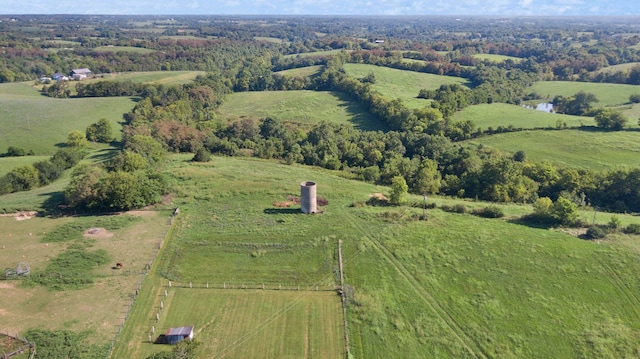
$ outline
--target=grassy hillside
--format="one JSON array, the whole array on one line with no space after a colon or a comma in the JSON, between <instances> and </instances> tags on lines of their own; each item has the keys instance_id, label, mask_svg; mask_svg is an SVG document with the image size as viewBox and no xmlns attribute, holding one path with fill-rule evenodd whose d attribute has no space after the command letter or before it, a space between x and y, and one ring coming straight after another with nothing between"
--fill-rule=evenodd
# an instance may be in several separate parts
<instances>
[{"instance_id":1,"label":"grassy hillside","mask_svg":"<svg viewBox=\"0 0 640 359\"><path fill-rule=\"evenodd\" d=\"M414 108L421 108L429 105L426 100L416 98L421 89L437 90L442 84L465 84L466 80L461 78L408 71L372 65L360 64L345 64L344 67L348 75L355 78L362 78L373 72L375 76L375 83L372 87L374 90L391 99L400 98L407 107Z\"/></svg>"},{"instance_id":2,"label":"grassy hillside","mask_svg":"<svg viewBox=\"0 0 640 359\"><path fill-rule=\"evenodd\" d=\"M177 185L173 203L182 209L171 237L162 253L157 272L184 284L193 279L194 283L281 283L285 285L335 285L337 239L342 239L346 283L350 285L348 315L352 351L357 358L471 357L570 358L595 355L632 356L640 329L639 299L630 289L639 286L640 252L624 238L594 244L554 230L527 227L505 220L493 220L429 210L427 222L412 220L422 212L419 208L351 207L352 203L364 200L374 192L388 193L387 189L342 178L328 171L299 166L287 166L260 160L216 157L210 164L191 164L188 155L173 156L168 168ZM161 313L163 324L196 323L207 354L235 358L251 356L257 337L263 350L281 346L274 356L281 356L283 350L298 357L307 332L300 330L264 337L260 324L288 322L289 311L276 309L297 307L296 299L284 299L278 291L249 290L235 301L247 301L246 310L236 314L238 318L259 321L250 328L216 330L216 323L228 321L226 311L236 307L222 302L237 292L229 289L207 289L221 292L219 300L201 292L208 290L180 287ZM147 283L116 348L117 357L141 357L157 348L145 343L167 283L154 275ZM285 209L277 204L298 193L301 180L316 180L318 194L330 202L319 215L301 215L297 204ZM255 292L264 296L265 306L250 304ZM235 343L229 352L212 346L216 343ZM267 308L273 308L271 320L259 320ZM504 206L509 216L522 207ZM308 326L309 339L320 328ZM326 346L338 346L342 343L333 341ZM624 216L626 220L638 221L636 217ZM235 321L243 328L244 319Z\"/></svg>"},{"instance_id":3,"label":"grassy hillside","mask_svg":"<svg viewBox=\"0 0 640 359\"><path fill-rule=\"evenodd\" d=\"M597 107L612 106L628 103L630 95L640 93L640 86L619 84L595 83L576 82L564 81L541 81L533 84L526 92L535 92L545 96L548 100L552 100L555 96L560 95L567 97L572 96L577 92L582 91L596 95L598 102L594 104Z\"/></svg>"},{"instance_id":4,"label":"grassy hillside","mask_svg":"<svg viewBox=\"0 0 640 359\"><path fill-rule=\"evenodd\" d=\"M385 124L375 118L359 104L347 100L338 93L309 91L302 91L275 91L235 93L229 96L226 102L220 107L219 112L226 115L238 117L262 118L271 117L277 120L296 122L311 125L323 121L338 123L350 123L357 128L365 130L386 130Z\"/></svg>"},{"instance_id":5,"label":"grassy hillside","mask_svg":"<svg viewBox=\"0 0 640 359\"><path fill-rule=\"evenodd\" d=\"M120 138L120 131L123 114L131 110L135 104L133 100L125 97L105 98L54 99L40 95L37 90L26 84L0 84L0 127L3 129L0 134L0 150L5 151L8 146L19 146L27 151L33 150L36 155L49 155L54 153L60 144L65 143L69 132L75 130L85 131L87 126L103 118L110 121L115 131L117 138Z\"/></svg>"},{"instance_id":6,"label":"grassy hillside","mask_svg":"<svg viewBox=\"0 0 640 359\"><path fill-rule=\"evenodd\" d=\"M311 77L317 74L321 70L322 66L318 65L314 66L309 66L305 67L297 68L276 72L276 74L279 74L293 77L297 76L304 77Z\"/></svg>"},{"instance_id":7,"label":"grassy hillside","mask_svg":"<svg viewBox=\"0 0 640 359\"><path fill-rule=\"evenodd\" d=\"M553 114L547 113L533 109L528 109L521 106L497 103L491 104L482 104L467 107L453 115L454 121L467 120L471 120L478 126L485 130L489 127L497 128L499 126L507 127L511 125L517 128L535 128L548 127L555 128L558 123L562 126L566 123L568 127L587 126L595 126L594 120L590 117L572 116L560 114Z\"/></svg>"},{"instance_id":8,"label":"grassy hillside","mask_svg":"<svg viewBox=\"0 0 640 359\"><path fill-rule=\"evenodd\" d=\"M100 46L92 50L99 52L129 52L133 53L144 54L156 52L156 50L148 49L139 47L127 46Z\"/></svg>"},{"instance_id":9,"label":"grassy hillside","mask_svg":"<svg viewBox=\"0 0 640 359\"><path fill-rule=\"evenodd\" d=\"M487 60L492 62L497 63L503 62L507 60L511 60L515 63L517 63L522 61L522 59L517 57L504 55L492 54L476 54L472 56L480 60Z\"/></svg>"},{"instance_id":10,"label":"grassy hillside","mask_svg":"<svg viewBox=\"0 0 640 359\"><path fill-rule=\"evenodd\" d=\"M634 131L610 132L602 132L590 130L579 130L548 131L529 131L499 134L474 139L468 142L475 145L480 144L499 149L504 152L511 153L521 150L525 151L527 158L535 160L544 160L566 165L596 170L614 169L620 167L639 167L640 144L638 140L638 133Z\"/></svg>"},{"instance_id":11,"label":"grassy hillside","mask_svg":"<svg viewBox=\"0 0 640 359\"><path fill-rule=\"evenodd\" d=\"M47 160L51 156L23 156L19 157L0 157L0 177L4 176L14 168L21 166L28 165L41 161ZM0 151L4 151L7 149L0 149Z\"/></svg>"},{"instance_id":12,"label":"grassy hillside","mask_svg":"<svg viewBox=\"0 0 640 359\"><path fill-rule=\"evenodd\" d=\"M631 70L633 68L639 65L640 65L640 62L630 62L632 63L627 63L609 66L601 69L597 71L594 72L597 73L610 73L623 72L627 72Z\"/></svg>"},{"instance_id":13,"label":"grassy hillside","mask_svg":"<svg viewBox=\"0 0 640 359\"><path fill-rule=\"evenodd\" d=\"M134 72L110 74L104 74L102 78L117 81L130 81L136 83L161 84L169 85L178 84L186 84L191 82L199 75L203 75L207 72L201 71L151 71L147 72ZM89 80L93 82L98 80Z\"/></svg>"}]
</instances>

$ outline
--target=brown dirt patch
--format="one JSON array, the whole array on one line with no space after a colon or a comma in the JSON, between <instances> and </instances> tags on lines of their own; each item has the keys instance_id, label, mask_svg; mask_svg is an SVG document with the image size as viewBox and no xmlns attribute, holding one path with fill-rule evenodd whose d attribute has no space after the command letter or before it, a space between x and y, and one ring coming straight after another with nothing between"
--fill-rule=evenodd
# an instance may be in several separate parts
<instances>
[{"instance_id":1,"label":"brown dirt patch","mask_svg":"<svg viewBox=\"0 0 640 359\"><path fill-rule=\"evenodd\" d=\"M0 214L0 216L5 217L13 217L18 221L20 221L30 219L37 215L37 211L21 211L23 212L19 212L8 214Z\"/></svg>"},{"instance_id":2,"label":"brown dirt patch","mask_svg":"<svg viewBox=\"0 0 640 359\"><path fill-rule=\"evenodd\" d=\"M369 195L371 196L369 197L373 197L381 201L388 201L388 199L384 194L380 193L373 193Z\"/></svg>"},{"instance_id":3,"label":"brown dirt patch","mask_svg":"<svg viewBox=\"0 0 640 359\"><path fill-rule=\"evenodd\" d=\"M10 289L14 288L14 284L6 281L0 281L0 289Z\"/></svg>"},{"instance_id":4,"label":"brown dirt patch","mask_svg":"<svg viewBox=\"0 0 640 359\"><path fill-rule=\"evenodd\" d=\"M104 228L100 228L94 227L96 228L91 228L86 230L83 234L84 237L91 238L110 238L114 236L114 233L109 231Z\"/></svg>"}]
</instances>

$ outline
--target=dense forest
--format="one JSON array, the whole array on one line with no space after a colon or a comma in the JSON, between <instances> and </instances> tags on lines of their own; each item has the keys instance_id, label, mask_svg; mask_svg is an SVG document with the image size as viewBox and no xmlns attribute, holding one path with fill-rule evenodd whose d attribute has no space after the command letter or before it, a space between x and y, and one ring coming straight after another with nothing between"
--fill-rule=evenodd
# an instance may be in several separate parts
<instances>
[{"instance_id":1,"label":"dense forest","mask_svg":"<svg viewBox=\"0 0 640 359\"><path fill-rule=\"evenodd\" d=\"M640 212L640 168L600 172L528 160L525 153L506 154L484 147L470 147L460 141L496 133L522 130L514 127L480 128L470 120L456 122L452 115L470 105L498 103L518 104L544 96L526 91L534 82L555 80L640 85L640 29L627 19L553 18L345 17L221 17L211 16L149 17L125 16L14 16L0 21L0 82L32 81L38 84L45 77L42 94L53 97L135 96L139 99L132 111L124 115L122 151L106 164L73 169L75 174L65 193L67 205L79 207L137 208L158 200L168 187L160 172L165 152L196 152L196 160L208 159L208 153L232 156L253 156L328 168L368 182L391 185L396 178L403 178L411 192L422 194L432 193L499 202L533 203L545 197L555 202L562 198L578 205L590 205L616 212ZM302 90L335 91L360 104L388 126L389 131L366 131L327 122L306 126L271 119L228 119L216 111L234 91ZM343 68L348 63L375 65L410 71L465 78L469 86L443 85L436 90L424 90L414 95L425 100L425 107L411 110L400 99L388 98L373 90L374 75L353 79ZM157 85L109 81L85 83L48 80L55 73L67 73L76 68L90 68L95 75L141 71L205 71L192 82L184 85ZM593 107L597 99L587 92L553 99L555 107L566 114L594 116L601 131L623 130L629 119L614 110ZM24 190L51 182L52 178L42 174L54 164L56 173L72 166L56 156L30 171L14 171L0 179L1 194ZM277 71L317 65L321 69L313 76L285 76ZM477 54L506 56L506 61L485 60ZM95 126L86 135L95 134ZM116 51L102 51L112 46Z\"/></svg>"}]
</instances>

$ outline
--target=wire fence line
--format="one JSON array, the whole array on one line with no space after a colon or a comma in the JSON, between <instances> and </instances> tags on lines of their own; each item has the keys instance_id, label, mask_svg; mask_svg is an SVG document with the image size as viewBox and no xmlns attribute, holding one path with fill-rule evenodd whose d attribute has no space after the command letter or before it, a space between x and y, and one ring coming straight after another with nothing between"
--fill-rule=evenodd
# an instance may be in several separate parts
<instances>
[{"instance_id":1,"label":"wire fence line","mask_svg":"<svg viewBox=\"0 0 640 359\"><path fill-rule=\"evenodd\" d=\"M127 305L127 310L123 317L121 322L118 326L117 332L115 334L113 339L110 344L109 350L105 358L107 359L111 357L113 350L118 339L131 312L133 306L141 290L145 280L153 264L156 260L165 242L170 234L174 224L175 219L179 213L179 208L176 208L173 212L169 220L169 227L162 237L150 261L146 264L144 269L140 270L130 270L128 272L123 271L123 275L143 275L131 296L131 300Z\"/></svg>"},{"instance_id":2,"label":"wire fence line","mask_svg":"<svg viewBox=\"0 0 640 359\"><path fill-rule=\"evenodd\" d=\"M336 291L340 289L340 286L333 284L329 285L309 284L295 284L287 283L283 284L279 283L237 282L202 282L180 281L169 281L167 285L168 288L184 288L207 289L249 289L264 290L303 291Z\"/></svg>"}]
</instances>

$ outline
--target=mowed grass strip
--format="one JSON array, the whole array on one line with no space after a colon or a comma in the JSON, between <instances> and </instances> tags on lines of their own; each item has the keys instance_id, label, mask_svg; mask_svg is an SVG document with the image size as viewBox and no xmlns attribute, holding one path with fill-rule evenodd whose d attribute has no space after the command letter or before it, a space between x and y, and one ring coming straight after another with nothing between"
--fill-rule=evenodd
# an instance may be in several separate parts
<instances>
[{"instance_id":1,"label":"mowed grass strip","mask_svg":"<svg viewBox=\"0 0 640 359\"><path fill-rule=\"evenodd\" d=\"M566 97L572 96L581 91L594 94L599 101L592 105L596 107L615 106L624 104L629 102L629 97L634 94L640 94L640 86L635 85L600 83L572 82L570 81L540 81L535 83L527 89L527 92L534 92L543 96L550 101L556 96L560 95Z\"/></svg>"},{"instance_id":2,"label":"mowed grass strip","mask_svg":"<svg viewBox=\"0 0 640 359\"><path fill-rule=\"evenodd\" d=\"M486 130L490 127L494 129L500 126L505 127L512 126L516 128L522 128L526 129L537 128L556 128L558 124L562 127L566 123L567 127L590 126L594 126L595 122L592 117L574 116L559 114L553 114L526 108L520 106L501 103L495 103L491 104L482 104L467 107L460 111L455 113L453 117L454 121L472 120L476 126Z\"/></svg>"},{"instance_id":3,"label":"mowed grass strip","mask_svg":"<svg viewBox=\"0 0 640 359\"><path fill-rule=\"evenodd\" d=\"M640 166L640 142L638 142L638 132L634 131L600 132L602 131L572 129L557 131L525 131L499 134L481 137L466 142L475 146L480 144L498 149L506 153L514 153L520 150L525 151L527 158L533 160L543 160L555 163L599 171L627 167L634 168Z\"/></svg>"},{"instance_id":4,"label":"mowed grass strip","mask_svg":"<svg viewBox=\"0 0 640 359\"><path fill-rule=\"evenodd\" d=\"M417 98L420 89L435 90L444 84L454 84L467 85L466 79L455 77L416 72L366 64L353 64L349 63L344 65L345 70L350 77L357 78L362 78L373 72L375 76L375 84L372 85L372 89L378 92L382 95L390 99L395 99L400 98L407 107L414 108L421 108L429 105L427 100Z\"/></svg>"},{"instance_id":5,"label":"mowed grass strip","mask_svg":"<svg viewBox=\"0 0 640 359\"><path fill-rule=\"evenodd\" d=\"M169 295L160 314L161 319L156 326L156 334L163 333L171 327L194 325L194 339L201 343L196 353L198 357L233 358L339 358L344 356L345 348L341 306L339 296L334 292L251 290L234 290L194 288L168 288ZM142 347L139 351L147 355L155 352L170 350L171 347L144 343L150 328L140 328L140 332L131 344Z\"/></svg>"},{"instance_id":6,"label":"mowed grass strip","mask_svg":"<svg viewBox=\"0 0 640 359\"><path fill-rule=\"evenodd\" d=\"M316 65L314 66L309 66L291 69L275 72L276 74L293 77L299 76L302 77L311 77L319 73L322 68L322 65Z\"/></svg>"},{"instance_id":7,"label":"mowed grass strip","mask_svg":"<svg viewBox=\"0 0 640 359\"><path fill-rule=\"evenodd\" d=\"M311 126L322 121L337 123L349 123L358 129L367 130L386 130L387 126L368 112L363 106L358 103L348 100L338 93L302 90L298 91L279 91L245 92L231 94L226 102L220 107L219 112L228 116L247 117L257 119L270 117L276 120L301 123Z\"/></svg>"}]
</instances>

